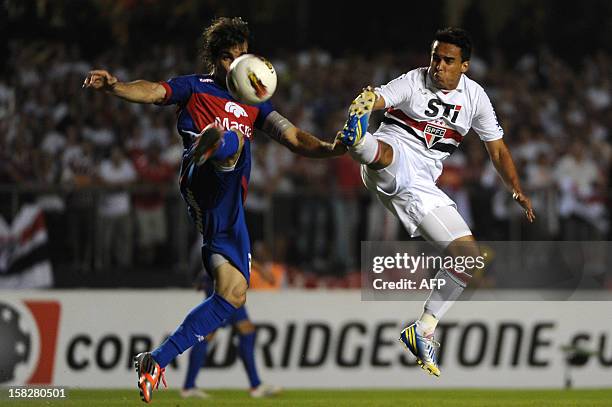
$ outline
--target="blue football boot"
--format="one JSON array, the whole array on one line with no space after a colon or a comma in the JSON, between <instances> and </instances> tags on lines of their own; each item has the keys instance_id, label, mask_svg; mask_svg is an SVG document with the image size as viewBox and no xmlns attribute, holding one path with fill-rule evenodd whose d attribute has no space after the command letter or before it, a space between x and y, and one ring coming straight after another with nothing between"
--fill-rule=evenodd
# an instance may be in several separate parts
<instances>
[{"instance_id":1,"label":"blue football boot","mask_svg":"<svg viewBox=\"0 0 612 407\"><path fill-rule=\"evenodd\" d=\"M400 341L415 355L418 365L432 375L438 377L440 376L440 372L437 361L437 356L434 350L440 346L439 342L434 341L433 337L426 337L422 336L417 332L416 323L415 322L403 330L400 335Z\"/></svg>"},{"instance_id":2,"label":"blue football boot","mask_svg":"<svg viewBox=\"0 0 612 407\"><path fill-rule=\"evenodd\" d=\"M359 144L367 131L369 118L376 100L376 95L372 90L368 88L358 95L352 102L349 108L349 116L339 136L339 140L348 147L353 147Z\"/></svg>"}]
</instances>

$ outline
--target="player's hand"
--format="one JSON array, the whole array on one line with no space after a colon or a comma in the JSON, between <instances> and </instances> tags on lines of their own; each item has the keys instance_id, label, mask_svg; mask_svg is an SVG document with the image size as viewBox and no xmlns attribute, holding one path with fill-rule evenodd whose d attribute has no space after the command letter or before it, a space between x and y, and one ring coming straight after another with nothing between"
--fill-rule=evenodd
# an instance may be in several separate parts
<instances>
[{"instance_id":1,"label":"player's hand","mask_svg":"<svg viewBox=\"0 0 612 407\"><path fill-rule=\"evenodd\" d=\"M532 223L535 221L535 215L530 199L520 191L515 191L512 196L514 200L522 206L525 211L526 216L529 222Z\"/></svg>"},{"instance_id":2,"label":"player's hand","mask_svg":"<svg viewBox=\"0 0 612 407\"><path fill-rule=\"evenodd\" d=\"M208 129L215 128L219 131L223 133L224 129L221 125L216 122L212 122L205 126L203 130L199 133L199 136L202 136ZM236 129L232 130L235 131L238 135L239 131Z\"/></svg>"},{"instance_id":3,"label":"player's hand","mask_svg":"<svg viewBox=\"0 0 612 407\"><path fill-rule=\"evenodd\" d=\"M105 90L109 91L113 89L113 87L118 81L118 79L105 70L91 70L88 74L83 83L82 88L92 88L96 90Z\"/></svg>"},{"instance_id":4,"label":"player's hand","mask_svg":"<svg viewBox=\"0 0 612 407\"><path fill-rule=\"evenodd\" d=\"M333 143L331 145L330 143L330 148L333 152L335 157L336 156L342 155L344 154L348 151L348 147L339 140L342 136L342 131L338 131L335 138Z\"/></svg>"}]
</instances>

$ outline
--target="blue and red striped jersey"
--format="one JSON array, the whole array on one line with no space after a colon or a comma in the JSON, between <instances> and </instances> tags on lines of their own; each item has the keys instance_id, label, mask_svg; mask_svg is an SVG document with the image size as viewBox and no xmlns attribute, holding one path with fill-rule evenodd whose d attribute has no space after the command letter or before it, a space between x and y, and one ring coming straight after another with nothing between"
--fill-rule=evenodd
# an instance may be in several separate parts
<instances>
[{"instance_id":1,"label":"blue and red striped jersey","mask_svg":"<svg viewBox=\"0 0 612 407\"><path fill-rule=\"evenodd\" d=\"M256 105L250 105L237 101L229 94L228 90L215 82L212 75L191 74L193 75L178 76L161 83L166 90L166 95L164 100L161 104L167 105L174 104L178 105L177 118L177 129L183 140L185 147L189 147L193 141L193 137L198 134L209 124L215 122L227 130L239 129L250 141L254 128L261 129L267 115L274 110L273 106L269 101Z\"/></svg>"}]
</instances>

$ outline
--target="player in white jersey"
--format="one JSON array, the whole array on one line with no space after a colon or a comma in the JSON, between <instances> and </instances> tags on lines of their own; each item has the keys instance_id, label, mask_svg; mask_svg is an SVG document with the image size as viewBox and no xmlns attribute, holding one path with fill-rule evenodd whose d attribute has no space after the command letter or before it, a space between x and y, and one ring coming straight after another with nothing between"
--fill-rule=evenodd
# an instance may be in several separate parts
<instances>
[{"instance_id":1,"label":"player in white jersey","mask_svg":"<svg viewBox=\"0 0 612 407\"><path fill-rule=\"evenodd\" d=\"M469 35L462 29L448 28L437 32L431 47L430 67L414 69L387 84L374 89L367 87L353 102L349 110L349 118L339 138L349 149L351 156L360 163L363 182L400 221L412 236L422 236L446 254L453 256L477 256L478 250L469 227L457 211L455 203L435 184L443 169L442 161L455 151L471 127L484 142L490 158L514 198L524 209L530 223L536 219L529 198L523 193L511 155L503 139L503 131L498 122L490 100L482 87L465 75L468 70L472 46ZM420 366L435 376L440 375L434 348L439 344L432 339L438 322L466 287L471 274L450 269L440 269L435 278L446 280L446 284L432 290L420 319L402 331L400 339L416 357ZM373 135L367 132L370 111L385 109L383 123Z\"/></svg>"}]
</instances>

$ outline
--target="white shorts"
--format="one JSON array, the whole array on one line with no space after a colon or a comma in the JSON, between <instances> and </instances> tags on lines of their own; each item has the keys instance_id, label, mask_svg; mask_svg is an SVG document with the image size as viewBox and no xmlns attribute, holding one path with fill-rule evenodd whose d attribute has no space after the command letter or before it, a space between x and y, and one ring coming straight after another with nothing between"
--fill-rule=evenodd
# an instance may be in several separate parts
<instances>
[{"instance_id":1,"label":"white shorts","mask_svg":"<svg viewBox=\"0 0 612 407\"><path fill-rule=\"evenodd\" d=\"M442 172L442 166L439 161L429 158L415 152L408 146L391 137L382 137L378 139L393 147L393 161L389 166L381 170L372 170L365 165L361 166L362 179L368 190L375 192L382 203L388 209L399 219L412 237L422 236L429 241L442 243L442 249L452 241L462 236L471 235L471 231L456 209L456 204L436 185L436 181Z\"/></svg>"}]
</instances>

